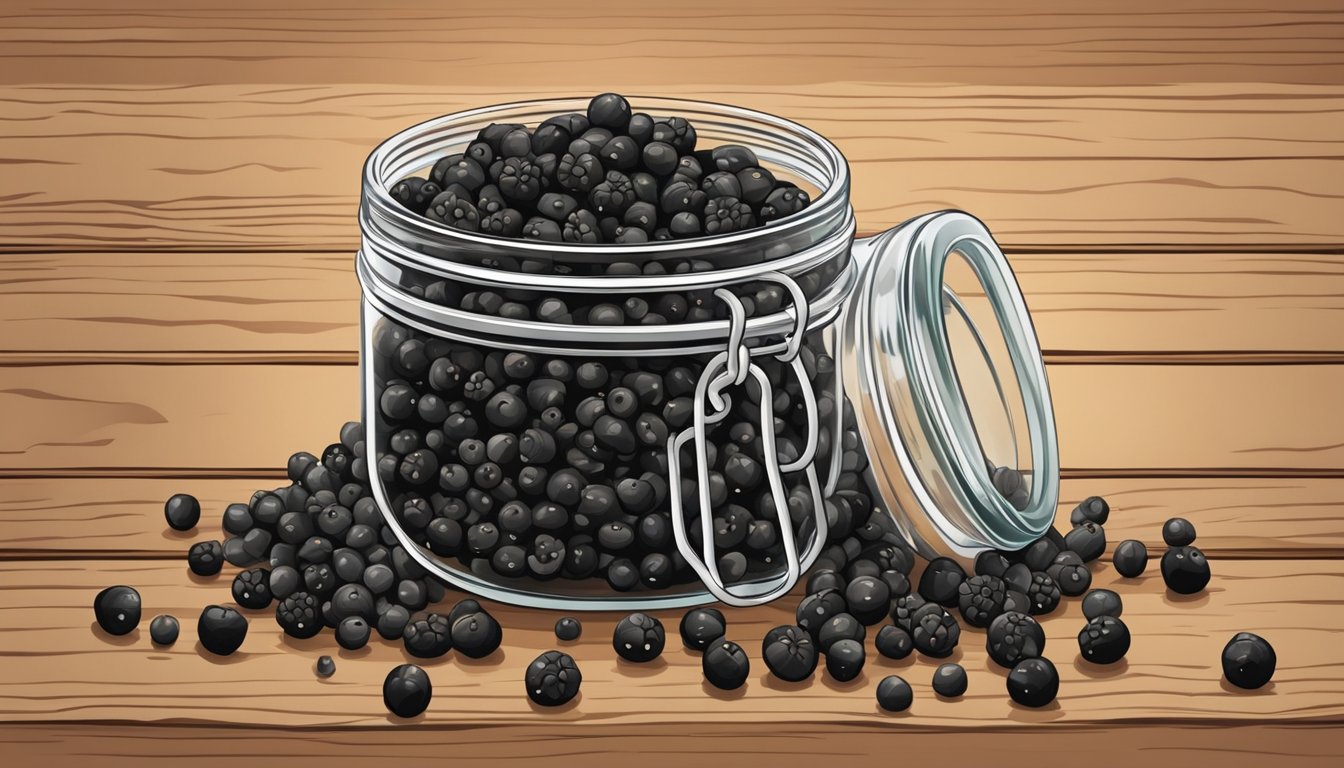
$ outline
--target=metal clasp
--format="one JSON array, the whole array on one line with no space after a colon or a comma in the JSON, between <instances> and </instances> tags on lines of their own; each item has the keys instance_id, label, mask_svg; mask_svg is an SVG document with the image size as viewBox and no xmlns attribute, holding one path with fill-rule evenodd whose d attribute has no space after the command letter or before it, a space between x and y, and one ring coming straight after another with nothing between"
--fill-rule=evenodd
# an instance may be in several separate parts
<instances>
[{"instance_id":1,"label":"metal clasp","mask_svg":"<svg viewBox=\"0 0 1344 768\"><path fill-rule=\"evenodd\" d=\"M673 533L679 551L703 582L707 590L723 603L736 606L765 604L790 590L819 554L827 535L828 525L814 463L819 426L815 394L798 354L810 315L805 295L798 284L783 273L771 272L759 278L781 284L792 294L795 325L774 358L790 366L801 385L807 429L805 444L796 460L780 464L773 415L773 388L765 371L751 360L751 351L745 343L745 310L739 298L726 288L718 288L714 294L728 305L730 323L728 347L711 359L699 378L695 392L693 425L668 439L669 495ZM713 538L713 517L709 492L707 435L708 427L725 419L731 407L731 397L725 394L726 388L743 384L750 375L760 387L760 418L766 476L772 493L786 563L784 573L770 579L728 587L720 576ZM798 552L782 474L804 471L812 495L813 535L804 552ZM685 510L681 492L681 450L693 440L702 542L701 552L696 552L686 534ZM714 409L707 413L706 404Z\"/></svg>"}]
</instances>

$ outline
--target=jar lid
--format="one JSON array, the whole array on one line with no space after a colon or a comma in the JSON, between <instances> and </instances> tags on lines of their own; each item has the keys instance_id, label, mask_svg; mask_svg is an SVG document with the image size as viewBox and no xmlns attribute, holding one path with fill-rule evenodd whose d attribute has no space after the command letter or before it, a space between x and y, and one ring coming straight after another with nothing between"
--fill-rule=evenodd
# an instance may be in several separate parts
<instances>
[{"instance_id":1,"label":"jar lid","mask_svg":"<svg viewBox=\"0 0 1344 768\"><path fill-rule=\"evenodd\" d=\"M1059 460L1051 400L1040 348L1021 291L1005 257L982 222L961 211L946 211L918 217L880 235L855 242L854 257L860 264L857 288L845 310L842 341L835 349L844 384L869 461L870 478L907 542L925 557L948 555L967 560L983 549L1017 550L1042 536L1054 521L1059 490ZM828 496L838 479L840 451L834 452L827 491Z\"/></svg>"}]
</instances>

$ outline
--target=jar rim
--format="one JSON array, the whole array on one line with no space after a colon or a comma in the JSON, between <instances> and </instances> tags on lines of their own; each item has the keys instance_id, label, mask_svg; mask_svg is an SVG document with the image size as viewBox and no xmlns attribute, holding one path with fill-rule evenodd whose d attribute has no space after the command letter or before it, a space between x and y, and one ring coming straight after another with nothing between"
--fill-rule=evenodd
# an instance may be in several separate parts
<instances>
[{"instance_id":1,"label":"jar rim","mask_svg":"<svg viewBox=\"0 0 1344 768\"><path fill-rule=\"evenodd\" d=\"M587 103L588 98L570 97L518 101L455 112L415 124L387 138L370 153L363 167L361 228L366 236L386 225L391 229L386 240L398 241L398 234L448 247L458 246L489 250L517 258L576 261L647 260L651 258L690 258L776 239L783 240L814 232L848 209L849 171L845 157L833 143L799 123L763 112L705 100L639 96L628 97L642 109L695 114L698 120L718 128L755 134L768 150L753 146L758 155L783 165L817 186L822 192L806 209L765 226L722 235L634 244L576 244L506 238L454 229L414 214L392 198L389 188L414 166L421 167L431 152L442 153L445 137L468 139L467 135L453 136L452 131L499 118L544 117L571 111Z\"/></svg>"}]
</instances>

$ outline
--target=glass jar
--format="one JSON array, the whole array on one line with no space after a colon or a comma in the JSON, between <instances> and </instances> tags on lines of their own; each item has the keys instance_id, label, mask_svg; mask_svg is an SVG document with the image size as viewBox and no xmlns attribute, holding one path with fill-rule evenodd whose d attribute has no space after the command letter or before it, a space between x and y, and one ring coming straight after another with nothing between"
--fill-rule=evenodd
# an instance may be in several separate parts
<instances>
[{"instance_id":1,"label":"glass jar","mask_svg":"<svg viewBox=\"0 0 1344 768\"><path fill-rule=\"evenodd\" d=\"M578 245L501 238L453 229L405 210L386 190L396 182L465 147L489 123L535 123L552 115L584 109L583 99L535 101L467 111L413 126L378 146L364 168L357 270L363 290L361 368L370 485L384 517L406 551L436 577L480 596L520 605L586 610L677 608L717 600L740 606L765 602L786 593L815 562L837 567L865 546L901 546L968 559L983 548L1018 549L1042 534L1053 518L1058 488L1058 465L1048 389L1035 336L1011 270L981 223L960 212L933 213L870 239L856 241L847 163L832 143L800 125L764 113L695 101L633 98L642 112L681 115L694 123L703 144L738 143L754 148L764 167L814 193L809 208L761 228L721 236L633 245ZM960 293L946 281L951 263L967 283Z\"/></svg>"}]
</instances>

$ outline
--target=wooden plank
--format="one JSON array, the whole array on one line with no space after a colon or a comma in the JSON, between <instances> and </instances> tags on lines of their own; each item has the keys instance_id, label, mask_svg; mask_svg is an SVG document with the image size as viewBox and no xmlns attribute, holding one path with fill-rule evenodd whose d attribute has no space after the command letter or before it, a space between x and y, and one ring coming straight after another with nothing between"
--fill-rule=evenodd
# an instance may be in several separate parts
<instances>
[{"instance_id":1,"label":"wooden plank","mask_svg":"<svg viewBox=\"0 0 1344 768\"><path fill-rule=\"evenodd\" d=\"M334 3L246 1L208 9L155 0L122 10L35 7L6 9L4 44L11 64L3 81L136 83L189 82L273 82L278 71L293 82L381 82L390 75L410 84L438 85L450 71L454 81L510 86L523 81L561 88L614 72L651 85L722 81L725 75L756 86L851 79L935 83L964 82L1104 86L1121 84L1220 81L1337 84L1344 73L1344 56L1335 44L1340 8L1329 0L1297 1L1268 8L1251 0L1166 4L1153 0L1064 8L1044 0L1021 0L989 6L969 0L898 7L872 0L840 0L822 8L796 0L768 3L689 0L672 9L652 9L606 0L572 8L535 0L504 2L446 13L431 0L415 0L390 8L371 1Z\"/></svg>"},{"instance_id":2,"label":"wooden plank","mask_svg":"<svg viewBox=\"0 0 1344 768\"><path fill-rule=\"evenodd\" d=\"M0 479L0 558L85 557L104 558L179 559L193 541L220 535L219 518L227 504L247 500L255 489L277 487L285 482L277 468L276 476L232 479L196 478L62 478ZM1198 527L1200 547L1212 557L1315 558L1344 556L1344 528L1338 512L1344 505L1344 479L1255 479L1233 478L1181 479L1118 479L1064 479L1057 526L1067 531L1069 514L1079 500L1093 494L1105 495L1114 509L1106 528L1111 545L1132 537L1143 541L1155 552L1161 552L1160 525L1171 516L1187 517ZM162 516L162 501L180 491L197 496L203 508L202 522L195 531L180 533L166 528Z\"/></svg>"},{"instance_id":3,"label":"wooden plank","mask_svg":"<svg viewBox=\"0 0 1344 768\"><path fill-rule=\"evenodd\" d=\"M701 723L788 728L794 723L849 727L891 724L873 705L873 690L881 676L900 673L915 689L915 704L905 720L932 728L981 729L1060 722L1073 724L1154 723L1189 725L1344 722L1344 674L1334 640L1344 628L1344 563L1335 559L1302 561L1214 561L1215 578L1204 595L1178 600L1167 597L1159 576L1117 584L1112 569L1099 569L1095 583L1120 589L1134 642L1124 664L1100 670L1079 661L1075 637L1083 618L1078 600L1044 620L1048 654L1060 670L1061 686L1057 704L1035 712L1013 705L1004 692L1004 672L986 658L981 631L966 630L953 658L970 672L970 689L960 702L939 701L929 691L935 660L914 657L897 663L875 657L858 680L841 686L823 675L789 687L773 681L759 659L760 640L770 627L793 621L795 599L753 609L727 610L729 636L749 650L754 665L746 687L731 695L705 689L699 657L678 647L674 612L659 615L672 631L661 662L642 667L616 660L609 641L616 614L586 614L584 638L568 647L584 673L583 691L576 703L557 712L534 712L520 686L522 671L538 652L554 646L555 612L488 606L505 627L504 646L488 659L472 662L454 656L423 662L435 685L435 699L422 721L456 727L564 723L576 737L593 725L671 727L685 737ZM201 655L194 637L195 619L203 604L228 600L228 579L193 580L179 562L0 562L0 609L8 619L0 665L0 714L6 722L114 721L352 728L389 724L378 691L388 668L407 659L400 646L378 640L359 652L339 651L329 633L303 642L284 638L268 612L255 613L243 648L228 660ZM102 637L92 625L91 600L98 589L115 582L136 585L143 597L145 618L167 611L184 620L182 639L170 649L152 648L144 627L123 638ZM1253 694L1235 692L1222 680L1219 653L1229 637L1241 629L1260 632L1275 645L1279 664L1272 687ZM337 659L338 673L325 682L313 676L312 663L323 652Z\"/></svg>"},{"instance_id":4,"label":"wooden plank","mask_svg":"<svg viewBox=\"0 0 1344 768\"><path fill-rule=\"evenodd\" d=\"M1334 120L1344 109L1338 86L1201 84L1089 87L891 84L889 76L768 87L696 77L658 63L677 82L665 85L638 76L643 67L620 64L630 89L741 104L799 120L833 139L852 163L852 194L861 230L874 233L928 210L961 207L983 218L1004 244L1021 248L1147 249L1220 247L1238 250L1334 249L1344 242L1338 211L1344 154ZM420 120L461 109L559 93L524 76L502 84L436 85L323 83L203 84L199 78L163 85L164 64L156 62L154 85L102 87L75 84L0 86L0 113L7 123L0 154L15 171L0 177L0 250L354 250L360 169L367 154L382 139ZM564 94L622 87L624 83L593 79L590 50L581 48L586 76L565 81ZM342 46L341 58L365 66Z\"/></svg>"},{"instance_id":5,"label":"wooden plank","mask_svg":"<svg viewBox=\"0 0 1344 768\"><path fill-rule=\"evenodd\" d=\"M12 415L8 429L0 434L0 468L8 474L78 475L101 470L133 474L268 471L281 466L291 451L323 446L334 440L341 423L359 417L357 367L352 365L108 365L16 365L3 369L0 409ZM1344 385L1344 366L1318 365L1279 366L1063 365L1049 371L1064 470L1074 475L1255 474L1340 475L1344 469L1344 412L1335 406L1336 395Z\"/></svg>"},{"instance_id":6,"label":"wooden plank","mask_svg":"<svg viewBox=\"0 0 1344 768\"><path fill-rule=\"evenodd\" d=\"M962 764L998 764L1039 755L1045 738L1052 761L1104 768L1131 768L1138 752L1148 766L1185 765L1193 752L1226 768L1260 768L1267 760L1290 759L1293 765L1336 767L1344 753L1338 726L1241 724L1210 727L1138 723L1074 726L1063 723L959 731L922 727L914 717L894 717L883 723L790 724L787 730L763 724L696 723L693 736L670 724L654 727L587 723L578 735L568 723L464 728L417 723L413 727L293 729L263 726L205 727L132 724L100 725L78 724L0 725L0 735L9 753L21 761L59 765L94 754L105 768L174 768L188 762L196 768L231 768L246 760L354 768L393 761L417 764L451 759L469 764L504 761L511 765L553 765L558 758L579 759L590 768L623 768L630 765L677 768L691 763L714 764L739 756L749 765L810 768L822 761L841 759L867 765L890 759L894 750L905 755L946 755L951 749Z\"/></svg>"},{"instance_id":7,"label":"wooden plank","mask_svg":"<svg viewBox=\"0 0 1344 768\"><path fill-rule=\"evenodd\" d=\"M350 253L249 253L173 254L142 252L18 254L0 255L0 336L5 360L53 362L71 360L144 358L204 362L230 355L243 361L357 359L359 290ZM1071 254L1013 253L1009 257L1032 312L1042 348L1062 360L1087 355L1192 357L1272 354L1278 358L1344 354L1344 338L1335 330L1344 307L1344 255L1203 253ZM962 299L972 306L984 292L956 284Z\"/></svg>"}]
</instances>

